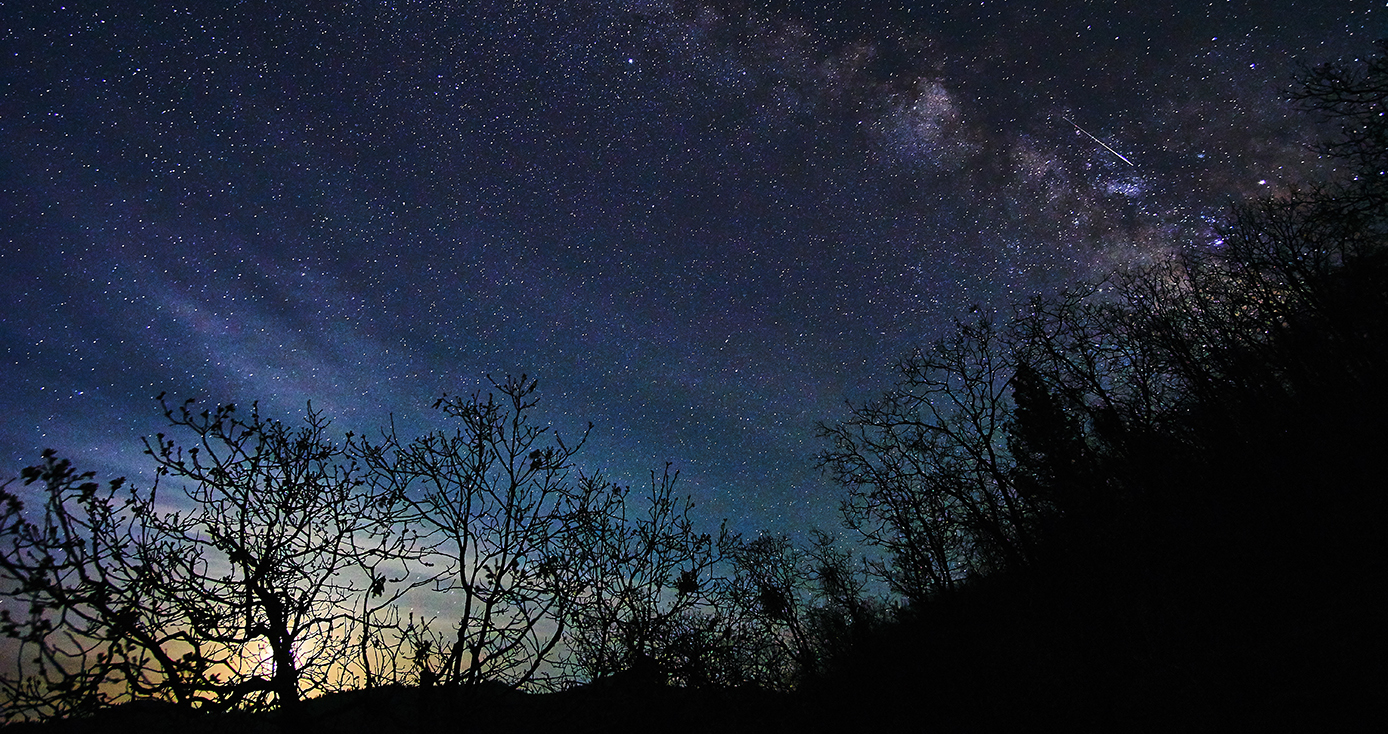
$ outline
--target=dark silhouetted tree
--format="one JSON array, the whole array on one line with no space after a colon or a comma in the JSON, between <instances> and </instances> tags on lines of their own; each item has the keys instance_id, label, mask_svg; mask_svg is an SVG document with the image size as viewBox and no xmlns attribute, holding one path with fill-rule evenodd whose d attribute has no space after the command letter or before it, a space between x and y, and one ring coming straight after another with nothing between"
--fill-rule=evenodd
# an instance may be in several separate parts
<instances>
[{"instance_id":1,"label":"dark silhouetted tree","mask_svg":"<svg viewBox=\"0 0 1388 734\"><path fill-rule=\"evenodd\" d=\"M358 441L359 452L381 490L410 503L410 523L424 535L422 552L441 566L434 589L443 600L427 602L433 609L445 604L444 619L409 626L410 647L421 682L472 685L491 680L518 687L543 684L555 671L557 648L573 610L571 564L564 541L570 508L581 504L586 486L574 481L573 458L586 439L586 434L570 445L534 421L537 382L524 375L493 382L494 392L462 398L441 398L435 406L460 424L453 432L436 431L403 443L390 431L377 443ZM452 630L435 629L440 622Z\"/></svg>"},{"instance_id":2,"label":"dark silhouetted tree","mask_svg":"<svg viewBox=\"0 0 1388 734\"><path fill-rule=\"evenodd\" d=\"M816 670L818 653L808 617L813 603L809 554L804 549L797 547L785 536L763 535L747 542L735 536L722 537L723 554L732 561L734 574L728 585L728 591L734 604L768 633L769 637L777 642L780 654L789 664L785 673L789 679Z\"/></svg>"},{"instance_id":3,"label":"dark silhouetted tree","mask_svg":"<svg viewBox=\"0 0 1388 734\"><path fill-rule=\"evenodd\" d=\"M737 617L755 630L764 649L761 656L764 687L788 689L824 671L826 666L849 650L856 638L880 620L883 611L866 597L867 569L854 565L852 554L836 547L828 535L814 530L810 547L796 546L786 536L763 535L749 541L726 533L720 540L724 557L730 561L733 573L725 579L721 606L725 615Z\"/></svg>"},{"instance_id":4,"label":"dark silhouetted tree","mask_svg":"<svg viewBox=\"0 0 1388 734\"><path fill-rule=\"evenodd\" d=\"M1330 214L1339 219L1349 228L1364 227L1382 234L1384 209L1388 203L1388 109L1388 38L1375 42L1376 54L1352 63L1329 63L1305 70L1291 96L1305 110L1334 125L1337 133L1322 144L1322 151L1329 156L1348 163L1351 171L1348 180L1335 181L1324 203Z\"/></svg>"},{"instance_id":5,"label":"dark silhouetted tree","mask_svg":"<svg viewBox=\"0 0 1388 734\"><path fill-rule=\"evenodd\" d=\"M900 362L898 383L879 400L854 408L849 419L820 429L833 446L819 457L822 467L849 492L843 506L844 522L868 543L888 551L891 565L878 564L877 572L898 593L910 599L922 599L935 592L951 588L969 573L1025 564L1032 550L1035 507L1014 485L1015 467L1007 446L1006 427L1011 411L1010 381L1015 371L1012 346L990 321L957 324L954 334Z\"/></svg>"},{"instance_id":6,"label":"dark silhouetted tree","mask_svg":"<svg viewBox=\"0 0 1388 734\"><path fill-rule=\"evenodd\" d=\"M566 642L573 664L584 678L599 679L639 665L651 665L672 682L704 684L716 665L702 656L715 654L715 647L699 642L700 635L711 633L710 621L698 615L712 608L711 594L715 587L711 574L718 559L712 536L695 530L689 516L693 501L673 494L677 475L667 467L659 477L652 473L649 493L644 497L632 497L631 490L592 476L583 480L587 490L569 513L563 558L573 574L571 592L574 596Z\"/></svg>"},{"instance_id":7,"label":"dark silhouetted tree","mask_svg":"<svg viewBox=\"0 0 1388 734\"><path fill-rule=\"evenodd\" d=\"M916 361L948 377L919 378L911 364L887 395L823 431L834 442L823 463L848 490L847 520L894 561L884 574L912 603L889 637L876 639L836 681L843 686L886 669L888 681L929 659L910 689L943 691L927 707L939 726L974 730L1094 720L1097 728L1228 726L1323 728L1328 717L1371 718L1384 680L1375 620L1362 600L1383 593L1381 449L1388 427L1388 254L1384 184L1388 179L1388 44L1374 58L1311 70L1296 97L1339 126L1325 152L1345 165L1343 178L1235 207L1214 241L1187 248L1169 263L1112 274L1105 282L1035 299L1019 310L997 350L979 329ZM999 543L989 521L1008 529ZM973 470L990 482L962 482ZM978 461L990 446L997 462Z\"/></svg>"},{"instance_id":8,"label":"dark silhouetted tree","mask_svg":"<svg viewBox=\"0 0 1388 734\"><path fill-rule=\"evenodd\" d=\"M41 520L27 521L15 496L7 494L0 565L13 582L6 595L30 607L23 622L6 617L4 632L24 642L23 668L5 684L15 704L34 714L86 713L96 706L139 698L158 698L195 708L220 709L292 704L305 695L344 688L343 667L353 646L347 640L358 604L370 609L397 598L399 591L386 589L396 581L373 570L403 563L390 500L364 490L357 465L326 437L328 423L310 408L304 427L296 430L253 412L243 420L231 404L195 414L185 405L164 411L172 426L191 436L188 448L163 434L145 444L157 467L156 483L147 491L120 492L119 481L104 490L49 453L44 465L25 470L25 482L42 482L46 488Z\"/></svg>"}]
</instances>

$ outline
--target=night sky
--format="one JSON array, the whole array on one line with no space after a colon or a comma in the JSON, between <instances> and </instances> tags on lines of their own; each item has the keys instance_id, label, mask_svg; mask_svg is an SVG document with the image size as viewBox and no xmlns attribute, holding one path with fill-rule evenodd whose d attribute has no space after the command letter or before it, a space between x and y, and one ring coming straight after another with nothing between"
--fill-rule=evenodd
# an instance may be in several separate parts
<instances>
[{"instance_id":1,"label":"night sky","mask_svg":"<svg viewBox=\"0 0 1388 734\"><path fill-rule=\"evenodd\" d=\"M264 413L294 419L311 399L340 433L395 422L406 435L441 424L428 408L441 393L465 394L510 371L539 377L544 418L568 437L592 421L582 469L634 484L671 461L707 530L727 516L740 531L835 528L839 491L815 470L815 426L889 386L894 361L971 311L1004 313L1024 296L1202 243L1229 202L1332 173L1307 146L1320 133L1283 98L1299 65L1366 55L1388 30L1385 2L1271 0L1167 3L1062 1L1031 3L376 2L372 3L0 4L0 476L14 476L47 446L104 476L149 477L138 439L164 428L153 395L260 404Z\"/></svg>"}]
</instances>

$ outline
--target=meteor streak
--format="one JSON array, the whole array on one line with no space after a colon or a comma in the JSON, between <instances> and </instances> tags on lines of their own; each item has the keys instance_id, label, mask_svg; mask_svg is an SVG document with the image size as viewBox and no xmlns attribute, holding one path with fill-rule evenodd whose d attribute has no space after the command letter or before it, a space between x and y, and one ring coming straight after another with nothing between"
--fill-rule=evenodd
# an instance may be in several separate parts
<instances>
[{"instance_id":1,"label":"meteor streak","mask_svg":"<svg viewBox=\"0 0 1388 734\"><path fill-rule=\"evenodd\" d=\"M1116 150L1085 130L1072 120L1067 117L1062 116L1062 119L1071 124L1079 131L1128 164L1135 167L1135 164Z\"/></svg>"}]
</instances>

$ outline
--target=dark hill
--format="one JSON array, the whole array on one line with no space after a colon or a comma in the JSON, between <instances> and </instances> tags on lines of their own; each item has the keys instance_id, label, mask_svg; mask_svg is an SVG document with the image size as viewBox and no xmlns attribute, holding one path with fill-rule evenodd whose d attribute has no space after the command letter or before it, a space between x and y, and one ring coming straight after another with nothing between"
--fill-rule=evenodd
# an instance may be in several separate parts
<instances>
[{"instance_id":1,"label":"dark hill","mask_svg":"<svg viewBox=\"0 0 1388 734\"><path fill-rule=\"evenodd\" d=\"M296 716L285 713L198 715L165 704L143 702L119 706L90 718L16 724L2 729L7 734L159 734L163 732L196 732L201 733L314 731L371 734L401 732L562 732L569 734L608 732L775 732L804 731L811 725L796 697L753 690L685 689L661 686L591 685L555 693L531 694L500 687L454 688L420 688L387 687L336 694L304 702Z\"/></svg>"}]
</instances>

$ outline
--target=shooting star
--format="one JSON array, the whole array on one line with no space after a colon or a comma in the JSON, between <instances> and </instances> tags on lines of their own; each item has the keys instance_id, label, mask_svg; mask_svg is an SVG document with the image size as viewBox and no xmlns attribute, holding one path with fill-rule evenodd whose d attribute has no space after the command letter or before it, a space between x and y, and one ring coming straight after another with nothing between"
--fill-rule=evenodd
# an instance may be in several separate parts
<instances>
[{"instance_id":1,"label":"shooting star","mask_svg":"<svg viewBox=\"0 0 1388 734\"><path fill-rule=\"evenodd\" d=\"M1062 116L1062 119L1071 124L1079 131L1128 164L1135 167L1135 164L1116 150L1085 130L1072 120L1067 117Z\"/></svg>"}]
</instances>

